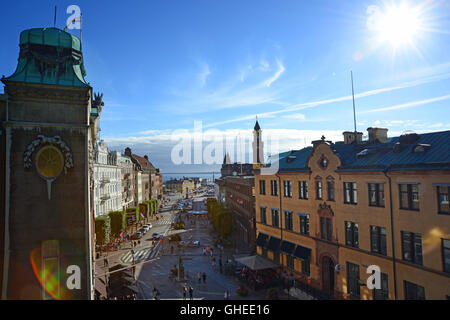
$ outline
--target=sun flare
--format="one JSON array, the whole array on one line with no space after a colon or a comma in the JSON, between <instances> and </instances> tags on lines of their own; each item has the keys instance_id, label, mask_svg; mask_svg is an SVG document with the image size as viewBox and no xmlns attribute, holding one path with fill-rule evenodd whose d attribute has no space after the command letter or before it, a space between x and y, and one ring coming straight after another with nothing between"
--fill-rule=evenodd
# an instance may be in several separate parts
<instances>
[{"instance_id":1,"label":"sun flare","mask_svg":"<svg viewBox=\"0 0 450 320\"><path fill-rule=\"evenodd\" d=\"M380 42L389 42L394 48L405 44L412 44L419 30L421 29L422 23L420 16L420 10L417 8L410 7L405 4L397 6L389 6L383 11L376 12L375 24L374 28L377 32L377 37Z\"/></svg>"}]
</instances>

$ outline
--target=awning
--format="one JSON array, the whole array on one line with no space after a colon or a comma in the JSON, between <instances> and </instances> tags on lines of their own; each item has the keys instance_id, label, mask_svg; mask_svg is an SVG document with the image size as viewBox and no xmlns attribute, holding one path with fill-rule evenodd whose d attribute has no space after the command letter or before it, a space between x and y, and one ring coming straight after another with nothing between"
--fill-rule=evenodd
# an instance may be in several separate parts
<instances>
[{"instance_id":1,"label":"awning","mask_svg":"<svg viewBox=\"0 0 450 320\"><path fill-rule=\"evenodd\" d=\"M309 260L311 253L311 249L306 247L300 246L302 245L297 245L297 247L294 253L294 256L299 259L305 260Z\"/></svg>"},{"instance_id":2,"label":"awning","mask_svg":"<svg viewBox=\"0 0 450 320\"><path fill-rule=\"evenodd\" d=\"M281 244L280 251L288 255L292 255L294 251L295 247L295 244L291 242L282 240Z\"/></svg>"},{"instance_id":3,"label":"awning","mask_svg":"<svg viewBox=\"0 0 450 320\"><path fill-rule=\"evenodd\" d=\"M265 258L258 255L253 255L255 256L249 256L236 259L236 261L242 264L255 271L260 270L266 269L273 268L277 267L277 265L271 261Z\"/></svg>"},{"instance_id":4,"label":"awning","mask_svg":"<svg viewBox=\"0 0 450 320\"><path fill-rule=\"evenodd\" d=\"M272 251L275 252L279 250L281 239L277 238L272 236L269 241L267 248L267 249Z\"/></svg>"},{"instance_id":5,"label":"awning","mask_svg":"<svg viewBox=\"0 0 450 320\"><path fill-rule=\"evenodd\" d=\"M260 232L256 241L256 245L260 247L266 248L267 244L268 235Z\"/></svg>"}]
</instances>

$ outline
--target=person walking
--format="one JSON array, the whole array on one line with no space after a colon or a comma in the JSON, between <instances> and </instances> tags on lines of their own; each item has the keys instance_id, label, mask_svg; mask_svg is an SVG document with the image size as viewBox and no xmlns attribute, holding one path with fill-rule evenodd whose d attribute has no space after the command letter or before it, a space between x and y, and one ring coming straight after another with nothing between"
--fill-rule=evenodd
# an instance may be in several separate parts
<instances>
[{"instance_id":1,"label":"person walking","mask_svg":"<svg viewBox=\"0 0 450 320\"><path fill-rule=\"evenodd\" d=\"M191 285L189 288L189 292L190 300L193 300L193 288Z\"/></svg>"},{"instance_id":2,"label":"person walking","mask_svg":"<svg viewBox=\"0 0 450 320\"><path fill-rule=\"evenodd\" d=\"M106 255L104 258L104 267L108 267L109 263L108 265L108 260Z\"/></svg>"},{"instance_id":3,"label":"person walking","mask_svg":"<svg viewBox=\"0 0 450 320\"><path fill-rule=\"evenodd\" d=\"M186 284L183 288L183 300L186 300L187 289Z\"/></svg>"},{"instance_id":4,"label":"person walking","mask_svg":"<svg viewBox=\"0 0 450 320\"><path fill-rule=\"evenodd\" d=\"M202 278L201 272L198 272L197 277L198 275L198 283L201 284L201 280Z\"/></svg>"},{"instance_id":5,"label":"person walking","mask_svg":"<svg viewBox=\"0 0 450 320\"><path fill-rule=\"evenodd\" d=\"M204 285L206 282L206 274L204 271L202 275L203 281Z\"/></svg>"}]
</instances>

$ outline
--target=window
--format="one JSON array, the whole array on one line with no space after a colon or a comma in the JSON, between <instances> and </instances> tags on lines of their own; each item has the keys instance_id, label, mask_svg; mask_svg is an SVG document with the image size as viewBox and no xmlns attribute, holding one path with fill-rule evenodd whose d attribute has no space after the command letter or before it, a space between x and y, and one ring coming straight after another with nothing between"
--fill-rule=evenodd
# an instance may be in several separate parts
<instances>
[{"instance_id":1,"label":"window","mask_svg":"<svg viewBox=\"0 0 450 320\"><path fill-rule=\"evenodd\" d=\"M438 201L438 206L439 210L438 212L442 214L450 214L449 203L449 187L447 186L439 186L437 187Z\"/></svg>"},{"instance_id":2,"label":"window","mask_svg":"<svg viewBox=\"0 0 450 320\"><path fill-rule=\"evenodd\" d=\"M327 188L328 200L330 201L334 201L335 197L334 196L334 182L332 181L327 181Z\"/></svg>"},{"instance_id":3,"label":"window","mask_svg":"<svg viewBox=\"0 0 450 320\"><path fill-rule=\"evenodd\" d=\"M264 207L260 207L260 213L261 223L266 224L267 224L266 215L266 208Z\"/></svg>"},{"instance_id":4,"label":"window","mask_svg":"<svg viewBox=\"0 0 450 320\"><path fill-rule=\"evenodd\" d=\"M321 200L322 200L322 181L316 181L316 199Z\"/></svg>"},{"instance_id":5,"label":"window","mask_svg":"<svg viewBox=\"0 0 450 320\"><path fill-rule=\"evenodd\" d=\"M359 299L360 297L360 276L359 265L348 262L347 263L347 279L348 283L347 288L347 292L352 298L356 298Z\"/></svg>"},{"instance_id":6,"label":"window","mask_svg":"<svg viewBox=\"0 0 450 320\"><path fill-rule=\"evenodd\" d=\"M274 252L273 255L273 260L276 264L280 264L280 256L279 252Z\"/></svg>"},{"instance_id":7,"label":"window","mask_svg":"<svg viewBox=\"0 0 450 320\"><path fill-rule=\"evenodd\" d=\"M291 255L287 255L286 258L286 264L288 268L293 269L294 269L294 259Z\"/></svg>"},{"instance_id":8,"label":"window","mask_svg":"<svg viewBox=\"0 0 450 320\"><path fill-rule=\"evenodd\" d=\"M371 206L384 207L384 184L382 183L369 183L368 185L369 199L369 205Z\"/></svg>"},{"instance_id":9,"label":"window","mask_svg":"<svg viewBox=\"0 0 450 320\"><path fill-rule=\"evenodd\" d=\"M419 195L418 188L419 190L418 184L399 184L400 204L400 209L411 210L419 210Z\"/></svg>"},{"instance_id":10,"label":"window","mask_svg":"<svg viewBox=\"0 0 450 320\"><path fill-rule=\"evenodd\" d=\"M389 300L388 280L388 275L384 273L381 273L381 288L379 289L374 289L373 292L373 296L374 300Z\"/></svg>"},{"instance_id":11,"label":"window","mask_svg":"<svg viewBox=\"0 0 450 320\"><path fill-rule=\"evenodd\" d=\"M347 204L357 204L357 184L353 182L344 182L344 203Z\"/></svg>"},{"instance_id":12,"label":"window","mask_svg":"<svg viewBox=\"0 0 450 320\"><path fill-rule=\"evenodd\" d=\"M402 255L404 260L407 261L422 265L423 261L422 256L422 243L421 234L409 232L401 231L402 239Z\"/></svg>"},{"instance_id":13,"label":"window","mask_svg":"<svg viewBox=\"0 0 450 320\"><path fill-rule=\"evenodd\" d=\"M292 197L292 190L291 181L283 181L284 185L284 197Z\"/></svg>"},{"instance_id":14,"label":"window","mask_svg":"<svg viewBox=\"0 0 450 320\"><path fill-rule=\"evenodd\" d=\"M409 282L405 280L404 282L405 292L405 300L425 300L425 290L422 286Z\"/></svg>"},{"instance_id":15,"label":"window","mask_svg":"<svg viewBox=\"0 0 450 320\"><path fill-rule=\"evenodd\" d=\"M265 180L261 180L259 181L260 193L261 195L265 195L266 194L265 187Z\"/></svg>"},{"instance_id":16,"label":"window","mask_svg":"<svg viewBox=\"0 0 450 320\"><path fill-rule=\"evenodd\" d=\"M288 230L292 230L293 226L292 217L292 211L285 211L285 229Z\"/></svg>"},{"instance_id":17,"label":"window","mask_svg":"<svg viewBox=\"0 0 450 320\"><path fill-rule=\"evenodd\" d=\"M310 259L306 259L308 260L301 260L301 272L305 275L309 276L310 274Z\"/></svg>"},{"instance_id":18,"label":"window","mask_svg":"<svg viewBox=\"0 0 450 320\"><path fill-rule=\"evenodd\" d=\"M346 237L346 245L358 248L359 247L358 236L358 224L351 222L346 221L345 223Z\"/></svg>"},{"instance_id":19,"label":"window","mask_svg":"<svg viewBox=\"0 0 450 320\"><path fill-rule=\"evenodd\" d=\"M331 219L329 218L320 217L321 233L321 238L327 240L332 240L332 228Z\"/></svg>"},{"instance_id":20,"label":"window","mask_svg":"<svg viewBox=\"0 0 450 320\"><path fill-rule=\"evenodd\" d=\"M306 181L299 181L299 198L302 199L308 199L308 182Z\"/></svg>"},{"instance_id":21,"label":"window","mask_svg":"<svg viewBox=\"0 0 450 320\"><path fill-rule=\"evenodd\" d=\"M273 196L277 196L277 181L275 180L271 180L271 195Z\"/></svg>"},{"instance_id":22,"label":"window","mask_svg":"<svg viewBox=\"0 0 450 320\"><path fill-rule=\"evenodd\" d=\"M303 214L299 216L300 220L300 233L305 235L309 235L309 214Z\"/></svg>"},{"instance_id":23,"label":"window","mask_svg":"<svg viewBox=\"0 0 450 320\"><path fill-rule=\"evenodd\" d=\"M444 272L450 273L450 239L442 239L443 260L443 268Z\"/></svg>"},{"instance_id":24,"label":"window","mask_svg":"<svg viewBox=\"0 0 450 320\"><path fill-rule=\"evenodd\" d=\"M272 213L272 226L277 227L279 227L279 220L278 213L278 209L271 209Z\"/></svg>"},{"instance_id":25,"label":"window","mask_svg":"<svg viewBox=\"0 0 450 320\"><path fill-rule=\"evenodd\" d=\"M386 229L381 227L375 226L370 226L371 244L371 252L378 253L378 254L387 255L386 242Z\"/></svg>"}]
</instances>

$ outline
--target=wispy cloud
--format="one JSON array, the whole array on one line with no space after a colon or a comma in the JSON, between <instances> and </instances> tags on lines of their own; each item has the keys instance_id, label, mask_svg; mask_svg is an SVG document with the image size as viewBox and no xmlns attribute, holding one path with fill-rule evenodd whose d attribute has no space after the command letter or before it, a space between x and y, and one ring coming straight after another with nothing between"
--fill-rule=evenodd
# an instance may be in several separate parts
<instances>
[{"instance_id":1,"label":"wispy cloud","mask_svg":"<svg viewBox=\"0 0 450 320\"><path fill-rule=\"evenodd\" d=\"M360 112L361 113L370 113L388 111L396 110L401 109L405 109L419 106L432 103L446 100L450 99L450 95L446 95L442 96L433 98L410 102L387 107L368 110Z\"/></svg>"},{"instance_id":2,"label":"wispy cloud","mask_svg":"<svg viewBox=\"0 0 450 320\"><path fill-rule=\"evenodd\" d=\"M285 68L283 64L278 60L277 61L278 69L274 75L270 78L265 81L264 84L265 87L270 87L272 83L276 81L281 75L285 70Z\"/></svg>"},{"instance_id":3,"label":"wispy cloud","mask_svg":"<svg viewBox=\"0 0 450 320\"><path fill-rule=\"evenodd\" d=\"M394 86L371 90L355 94L355 98L362 98L376 95L392 91L418 86L424 84L449 78L450 77L450 73L446 73L440 75L428 77L407 82ZM258 117L270 116L311 108L323 105L351 100L353 96L350 95L328 99L313 101L304 103L294 104L291 105L279 110L271 111L264 113L258 113ZM237 118L221 121L210 124L208 127L218 126L219 125L244 121L253 118L252 114L247 116L242 116ZM434 99L446 100L448 96L435 98ZM432 100L427 103L433 102Z\"/></svg>"},{"instance_id":4,"label":"wispy cloud","mask_svg":"<svg viewBox=\"0 0 450 320\"><path fill-rule=\"evenodd\" d=\"M205 86L207 77L211 74L211 72L208 64L204 63L202 67L202 69L200 73L198 74L198 78L201 86L203 87Z\"/></svg>"}]
</instances>

